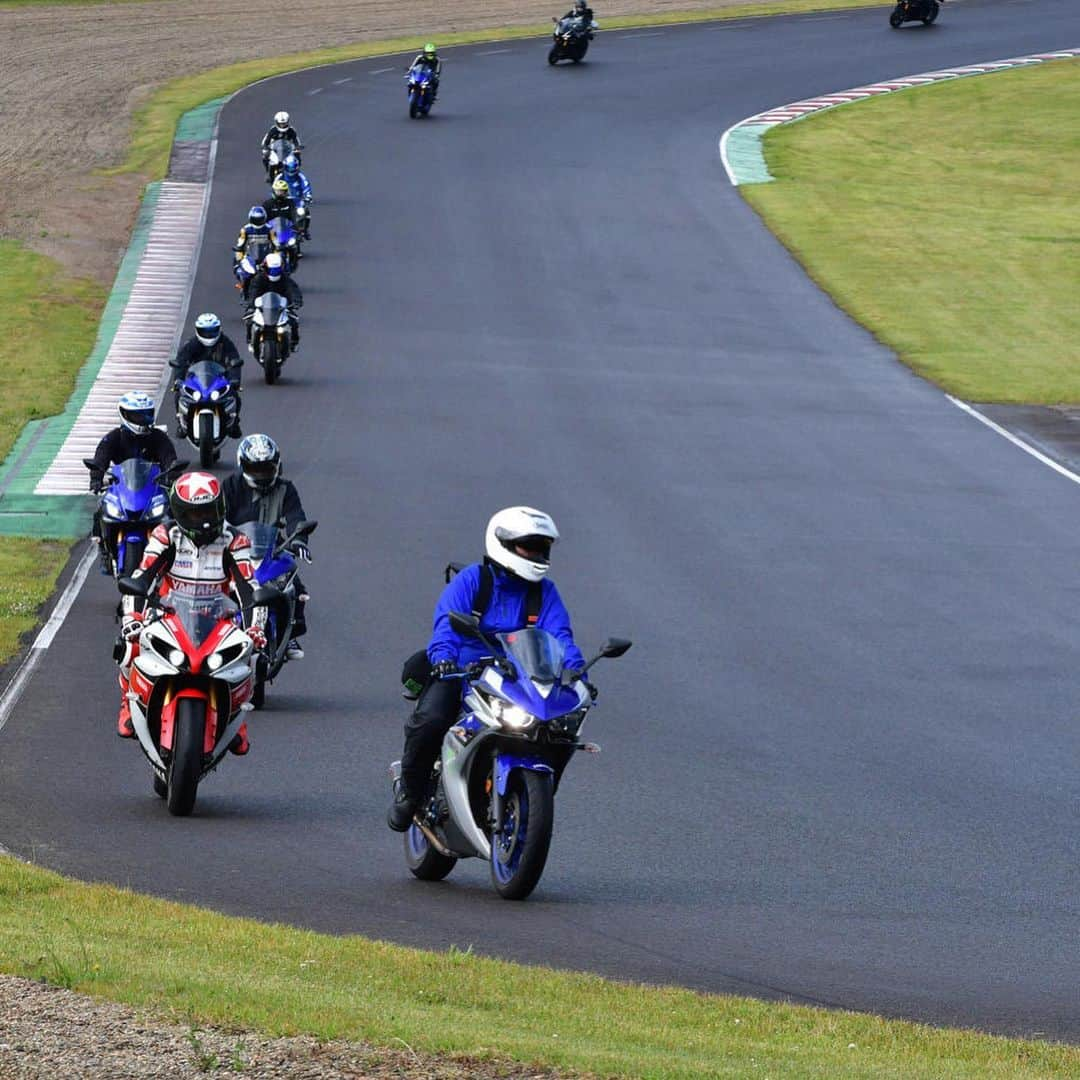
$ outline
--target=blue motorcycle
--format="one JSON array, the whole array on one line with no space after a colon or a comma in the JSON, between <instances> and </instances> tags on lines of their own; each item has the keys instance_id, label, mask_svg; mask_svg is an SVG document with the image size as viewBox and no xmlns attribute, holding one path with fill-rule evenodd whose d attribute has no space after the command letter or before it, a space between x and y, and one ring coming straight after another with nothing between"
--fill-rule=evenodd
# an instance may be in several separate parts
<instances>
[{"instance_id":1,"label":"blue motorcycle","mask_svg":"<svg viewBox=\"0 0 1080 1080\"><path fill-rule=\"evenodd\" d=\"M406 863L413 875L424 880L444 879L460 858L479 857L489 861L492 882L497 892L506 899L525 899L537 885L545 865L553 828L554 796L566 766L576 751L599 752L599 746L581 741L580 733L595 696L584 675L600 658L621 656L632 646L629 640L611 638L580 672L565 670L565 646L549 632L535 627L495 635L494 641L482 634L476 616L453 612L449 622L460 634L478 637L491 651L491 656L467 666L458 677L464 680L463 702L457 723L447 733L429 785L429 796L418 810L404 838ZM400 762L394 762L390 773L396 785L400 778Z\"/></svg>"},{"instance_id":2,"label":"blue motorcycle","mask_svg":"<svg viewBox=\"0 0 1080 1080\"><path fill-rule=\"evenodd\" d=\"M236 418L238 407L236 392L228 380L224 368L213 361L200 361L191 366L181 386L178 407L178 423L181 432L191 445L198 449L200 466L205 469L211 468L219 456L221 447Z\"/></svg>"},{"instance_id":3,"label":"blue motorcycle","mask_svg":"<svg viewBox=\"0 0 1080 1080\"><path fill-rule=\"evenodd\" d=\"M251 546L248 550L254 569L253 584L274 598L272 602L251 608L249 625L261 627L266 639L266 645L256 652L253 659L254 681L251 702L255 709L261 709L265 703L266 683L272 682L286 662L288 645L293 636L297 595L295 584L298 568L294 545L307 539L319 523L313 520L301 522L288 537L281 539L276 525L251 522L236 527L236 532L247 537Z\"/></svg>"},{"instance_id":4,"label":"blue motorcycle","mask_svg":"<svg viewBox=\"0 0 1080 1080\"><path fill-rule=\"evenodd\" d=\"M233 271L237 281L237 286L242 292L243 303L248 301L248 287L251 280L262 266L266 256L273 250L269 236L258 236L251 239L247 242L243 256L234 261Z\"/></svg>"},{"instance_id":5,"label":"blue motorcycle","mask_svg":"<svg viewBox=\"0 0 1080 1080\"><path fill-rule=\"evenodd\" d=\"M298 261L302 256L300 236L295 222L286 217L277 217L270 220L270 239L273 250L282 256L285 271L290 274L295 271Z\"/></svg>"},{"instance_id":6,"label":"blue motorcycle","mask_svg":"<svg viewBox=\"0 0 1080 1080\"><path fill-rule=\"evenodd\" d=\"M406 76L409 105L409 116L414 119L421 116L427 116L433 104L435 90L433 73L427 68L413 68Z\"/></svg>"},{"instance_id":7,"label":"blue motorcycle","mask_svg":"<svg viewBox=\"0 0 1080 1080\"><path fill-rule=\"evenodd\" d=\"M168 497L165 485L171 475L186 466L187 462L177 463L165 474L157 464L138 458L131 458L110 467L104 477L104 488L99 506L101 542L114 578L130 576L140 565L149 535L168 513ZM86 458L83 463L90 469L96 468L93 459Z\"/></svg>"}]
</instances>

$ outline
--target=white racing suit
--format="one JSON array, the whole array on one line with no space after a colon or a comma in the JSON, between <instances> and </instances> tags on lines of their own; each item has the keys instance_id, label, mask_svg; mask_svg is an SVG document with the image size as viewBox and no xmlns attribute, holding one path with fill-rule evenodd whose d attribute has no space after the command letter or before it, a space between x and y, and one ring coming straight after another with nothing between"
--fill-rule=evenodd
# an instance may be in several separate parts
<instances>
[{"instance_id":1,"label":"white racing suit","mask_svg":"<svg viewBox=\"0 0 1080 1080\"><path fill-rule=\"evenodd\" d=\"M156 593L164 600L173 590L193 596L209 596L218 592L237 595L247 591L246 581L253 576L254 566L245 551L251 547L248 538L236 534L226 525L218 539L199 547L177 526L158 525L149 537L139 569L132 576L137 579L151 573L157 581ZM118 734L127 737L133 736L128 699L130 664L138 654L144 602L137 597L123 596L121 638L124 648L118 659L121 700L118 722ZM247 752L246 722L240 728L237 737L241 752ZM248 633L261 636L262 631L253 627Z\"/></svg>"}]
</instances>

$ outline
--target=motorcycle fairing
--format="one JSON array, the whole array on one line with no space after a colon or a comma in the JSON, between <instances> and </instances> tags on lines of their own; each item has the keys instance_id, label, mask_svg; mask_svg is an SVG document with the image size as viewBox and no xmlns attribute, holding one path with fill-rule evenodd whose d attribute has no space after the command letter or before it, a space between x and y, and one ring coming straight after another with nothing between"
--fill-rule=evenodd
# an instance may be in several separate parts
<instances>
[{"instance_id":1,"label":"motorcycle fairing","mask_svg":"<svg viewBox=\"0 0 1080 1080\"><path fill-rule=\"evenodd\" d=\"M505 796L510 775L514 769L521 769L541 773L546 773L554 776L555 770L550 764L535 755L517 755L498 752L494 760L494 785L499 796Z\"/></svg>"}]
</instances>

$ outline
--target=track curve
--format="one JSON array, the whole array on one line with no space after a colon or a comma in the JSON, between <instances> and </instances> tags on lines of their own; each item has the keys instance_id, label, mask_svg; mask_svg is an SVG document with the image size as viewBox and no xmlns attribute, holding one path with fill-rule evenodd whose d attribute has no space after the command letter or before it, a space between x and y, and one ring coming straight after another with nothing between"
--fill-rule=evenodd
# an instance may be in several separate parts
<instances>
[{"instance_id":1,"label":"track curve","mask_svg":"<svg viewBox=\"0 0 1080 1080\"><path fill-rule=\"evenodd\" d=\"M112 586L92 577L0 739L0 838L12 851L73 874L257 917L435 947L472 945L481 952L629 978L817 1002L1003 1031L1080 1038L1075 982L1077 735L1070 672L1078 642L1071 586L1080 513L1065 482L964 416L837 311L771 237L725 180L715 141L729 123L775 103L921 70L1076 45L1073 0L1024 5L988 0L951 5L933 31L888 31L884 10L602 35L583 66L549 70L541 41L448 50L443 96L428 122L408 122L398 58L351 63L264 82L238 95L223 112L214 189L191 311L217 308L238 331L226 249L248 205L263 193L254 145L268 115L284 105L297 117L316 194L315 241L299 275L306 293L303 348L274 389L248 375L244 428L278 435L310 513L318 518L309 657L278 684L252 726L253 753L206 781L193 819L167 819L136 749L112 737L116 679L108 659ZM387 762L398 754L404 713L394 682L402 657L423 641L445 560L474 556L491 509L516 501L547 507L565 532L555 568L583 645L625 632L636 649L598 675L604 696L590 731L605 755L573 764L559 798L550 866L533 901L510 906L491 895L483 866L463 864L439 887L411 881L384 819Z\"/></svg>"}]
</instances>

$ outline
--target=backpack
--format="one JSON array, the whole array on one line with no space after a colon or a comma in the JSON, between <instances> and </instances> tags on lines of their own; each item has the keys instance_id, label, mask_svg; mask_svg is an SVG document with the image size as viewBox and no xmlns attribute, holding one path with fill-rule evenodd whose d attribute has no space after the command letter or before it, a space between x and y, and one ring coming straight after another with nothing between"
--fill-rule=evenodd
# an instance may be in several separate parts
<instances>
[{"instance_id":1,"label":"backpack","mask_svg":"<svg viewBox=\"0 0 1080 1080\"><path fill-rule=\"evenodd\" d=\"M430 682L431 664L425 649L421 649L406 660L403 666L401 680L403 687L403 696L408 700L416 700ZM486 559L481 565L480 581L473 603L471 614L481 620L490 605L494 589L494 572ZM527 626L535 626L538 621L542 600L542 582L529 583L525 609ZM452 562L445 567L445 580L447 584L466 566L462 563Z\"/></svg>"}]
</instances>

